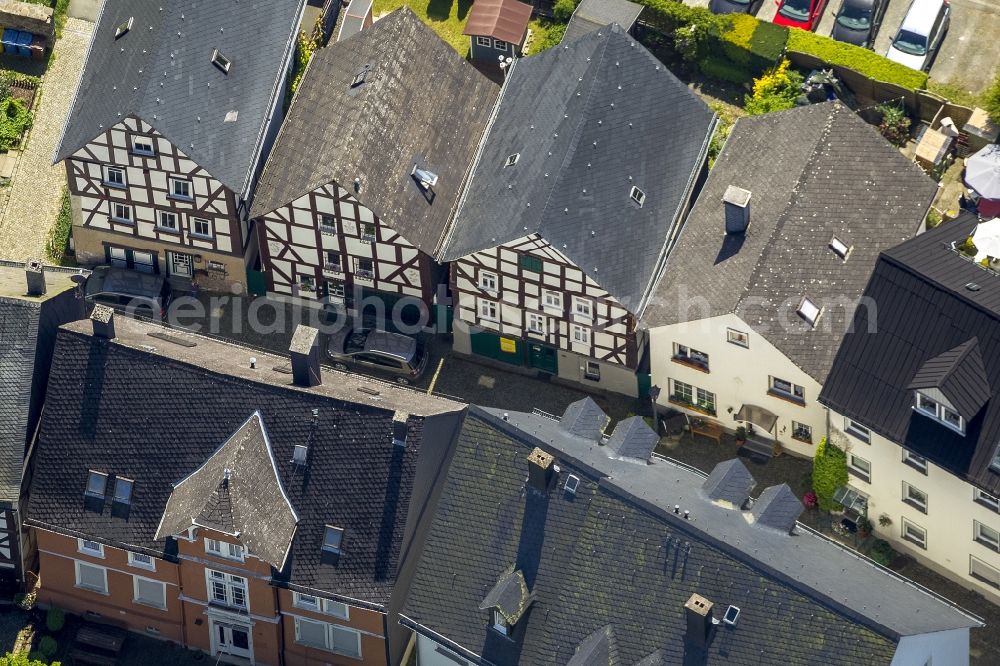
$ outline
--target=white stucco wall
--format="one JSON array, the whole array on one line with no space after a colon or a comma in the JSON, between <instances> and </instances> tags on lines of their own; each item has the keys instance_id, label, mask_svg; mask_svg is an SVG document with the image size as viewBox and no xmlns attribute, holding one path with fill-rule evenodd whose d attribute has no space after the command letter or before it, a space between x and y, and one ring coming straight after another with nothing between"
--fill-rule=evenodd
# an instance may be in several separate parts
<instances>
[{"instance_id":1,"label":"white stucco wall","mask_svg":"<svg viewBox=\"0 0 1000 666\"><path fill-rule=\"evenodd\" d=\"M416 634L417 640L416 653L417 651L417 666L469 666L471 663L444 647L432 640L420 634Z\"/></svg>"}]
</instances>

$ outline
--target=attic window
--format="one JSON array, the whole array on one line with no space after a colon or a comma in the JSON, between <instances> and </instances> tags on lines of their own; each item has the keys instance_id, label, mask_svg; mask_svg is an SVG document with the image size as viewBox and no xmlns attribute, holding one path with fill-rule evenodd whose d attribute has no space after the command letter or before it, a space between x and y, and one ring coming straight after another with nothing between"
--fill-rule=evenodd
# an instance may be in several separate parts
<instances>
[{"instance_id":1,"label":"attic window","mask_svg":"<svg viewBox=\"0 0 1000 666\"><path fill-rule=\"evenodd\" d=\"M575 475L570 474L567 478L564 486L565 492L575 495L579 485L580 481L579 477Z\"/></svg>"},{"instance_id":2,"label":"attic window","mask_svg":"<svg viewBox=\"0 0 1000 666\"><path fill-rule=\"evenodd\" d=\"M371 68L371 64L366 64L358 70L355 74L352 80L351 84L351 88L355 88L362 85L366 81L366 77L368 72Z\"/></svg>"},{"instance_id":3,"label":"attic window","mask_svg":"<svg viewBox=\"0 0 1000 666\"><path fill-rule=\"evenodd\" d=\"M796 313L803 318L811 326L815 326L817 320L821 313L821 308L808 298L804 297L800 303Z\"/></svg>"},{"instance_id":4,"label":"attic window","mask_svg":"<svg viewBox=\"0 0 1000 666\"><path fill-rule=\"evenodd\" d=\"M89 473L86 491L85 495L102 499L105 498L108 475L98 471L90 470Z\"/></svg>"},{"instance_id":5,"label":"attic window","mask_svg":"<svg viewBox=\"0 0 1000 666\"><path fill-rule=\"evenodd\" d=\"M505 636L509 635L510 627L502 613L495 608L492 612L492 628L500 634Z\"/></svg>"},{"instance_id":6,"label":"attic window","mask_svg":"<svg viewBox=\"0 0 1000 666\"><path fill-rule=\"evenodd\" d=\"M118 25L115 32L115 40L125 35L131 28L133 24L134 17L129 17L128 20Z\"/></svg>"},{"instance_id":7,"label":"attic window","mask_svg":"<svg viewBox=\"0 0 1000 666\"><path fill-rule=\"evenodd\" d=\"M515 165L519 160L520 154L516 153L508 156L505 162L504 168L509 167Z\"/></svg>"},{"instance_id":8,"label":"attic window","mask_svg":"<svg viewBox=\"0 0 1000 666\"><path fill-rule=\"evenodd\" d=\"M740 613L740 608L730 604L724 616L723 620L727 625L732 626L736 626Z\"/></svg>"},{"instance_id":9,"label":"attic window","mask_svg":"<svg viewBox=\"0 0 1000 666\"><path fill-rule=\"evenodd\" d=\"M228 74L230 70L232 62L226 57L216 48L213 51L211 61L217 67L224 73Z\"/></svg>"},{"instance_id":10,"label":"attic window","mask_svg":"<svg viewBox=\"0 0 1000 666\"><path fill-rule=\"evenodd\" d=\"M131 503L132 492L134 482L129 479L121 477L117 477L115 481L114 496L114 502L127 505Z\"/></svg>"},{"instance_id":11,"label":"attic window","mask_svg":"<svg viewBox=\"0 0 1000 666\"><path fill-rule=\"evenodd\" d=\"M406 446L407 426L406 421L397 421L393 420L393 443L398 446Z\"/></svg>"},{"instance_id":12,"label":"attic window","mask_svg":"<svg viewBox=\"0 0 1000 666\"><path fill-rule=\"evenodd\" d=\"M304 445L295 445L293 452L293 462L298 465L305 465L306 463L308 451L308 447Z\"/></svg>"},{"instance_id":13,"label":"attic window","mask_svg":"<svg viewBox=\"0 0 1000 666\"><path fill-rule=\"evenodd\" d=\"M343 528L326 525L323 545L321 550L336 554L341 554L341 548L344 530Z\"/></svg>"},{"instance_id":14,"label":"attic window","mask_svg":"<svg viewBox=\"0 0 1000 666\"><path fill-rule=\"evenodd\" d=\"M633 186L630 191L630 199L641 207L644 203L645 195L643 191L637 187Z\"/></svg>"},{"instance_id":15,"label":"attic window","mask_svg":"<svg viewBox=\"0 0 1000 666\"><path fill-rule=\"evenodd\" d=\"M830 249L839 257L845 261L852 248L838 238L834 236L831 240L829 244Z\"/></svg>"}]
</instances>

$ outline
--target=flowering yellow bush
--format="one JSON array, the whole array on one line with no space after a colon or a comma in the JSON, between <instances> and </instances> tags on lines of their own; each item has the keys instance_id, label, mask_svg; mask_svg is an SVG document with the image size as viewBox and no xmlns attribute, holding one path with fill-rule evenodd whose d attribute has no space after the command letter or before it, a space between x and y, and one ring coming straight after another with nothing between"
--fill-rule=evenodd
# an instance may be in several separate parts
<instances>
[{"instance_id":1,"label":"flowering yellow bush","mask_svg":"<svg viewBox=\"0 0 1000 666\"><path fill-rule=\"evenodd\" d=\"M751 115L756 115L793 108L796 104L796 99L800 95L803 78L797 71L790 69L790 60L784 59L772 69L766 72L754 81L752 94L745 97L745 111Z\"/></svg>"}]
</instances>

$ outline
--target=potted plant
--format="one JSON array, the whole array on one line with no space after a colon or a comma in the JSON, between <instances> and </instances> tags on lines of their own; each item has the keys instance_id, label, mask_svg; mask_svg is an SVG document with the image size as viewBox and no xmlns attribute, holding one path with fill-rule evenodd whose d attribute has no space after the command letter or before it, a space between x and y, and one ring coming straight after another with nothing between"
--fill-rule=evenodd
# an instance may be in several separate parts
<instances>
[{"instance_id":1,"label":"potted plant","mask_svg":"<svg viewBox=\"0 0 1000 666\"><path fill-rule=\"evenodd\" d=\"M872 524L866 516L862 516L857 522L858 532L862 538L866 538L871 535L872 529Z\"/></svg>"},{"instance_id":2,"label":"potted plant","mask_svg":"<svg viewBox=\"0 0 1000 666\"><path fill-rule=\"evenodd\" d=\"M746 427L742 426L737 427L735 433L735 439L738 445L742 445L746 441L747 437L747 431Z\"/></svg>"},{"instance_id":3,"label":"potted plant","mask_svg":"<svg viewBox=\"0 0 1000 666\"><path fill-rule=\"evenodd\" d=\"M803 497L803 502L807 509L813 510L818 507L818 498L816 494L813 490L809 490Z\"/></svg>"},{"instance_id":4,"label":"potted plant","mask_svg":"<svg viewBox=\"0 0 1000 666\"><path fill-rule=\"evenodd\" d=\"M879 525L883 528L887 528L891 526L893 522L890 516L886 513L882 513L878 519Z\"/></svg>"}]
</instances>

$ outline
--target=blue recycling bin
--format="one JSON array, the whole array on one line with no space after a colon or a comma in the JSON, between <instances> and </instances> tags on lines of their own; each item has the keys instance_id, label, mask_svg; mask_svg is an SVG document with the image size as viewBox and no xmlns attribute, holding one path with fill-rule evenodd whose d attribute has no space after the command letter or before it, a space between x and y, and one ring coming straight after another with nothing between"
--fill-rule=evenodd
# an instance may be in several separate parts
<instances>
[{"instance_id":1,"label":"blue recycling bin","mask_svg":"<svg viewBox=\"0 0 1000 666\"><path fill-rule=\"evenodd\" d=\"M30 58L31 54L30 46L34 35L31 32L21 31L18 34L17 40L18 56L25 58Z\"/></svg>"},{"instance_id":2,"label":"blue recycling bin","mask_svg":"<svg viewBox=\"0 0 1000 666\"><path fill-rule=\"evenodd\" d=\"M0 39L0 44L3 48L3 52L7 54L16 56L18 52L17 39L19 34L18 30L8 28L4 30Z\"/></svg>"}]
</instances>

